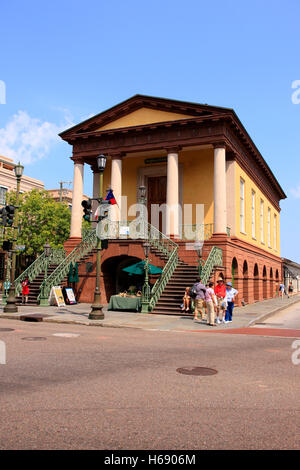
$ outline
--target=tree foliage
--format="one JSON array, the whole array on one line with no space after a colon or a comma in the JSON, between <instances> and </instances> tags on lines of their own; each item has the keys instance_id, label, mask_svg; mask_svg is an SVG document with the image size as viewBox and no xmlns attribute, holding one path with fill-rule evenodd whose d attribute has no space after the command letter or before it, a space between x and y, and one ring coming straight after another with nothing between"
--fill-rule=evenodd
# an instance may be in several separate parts
<instances>
[{"instance_id":1,"label":"tree foliage","mask_svg":"<svg viewBox=\"0 0 300 470\"><path fill-rule=\"evenodd\" d=\"M48 240L52 248L60 248L69 237L71 213L67 203L63 202L57 202L51 197L47 191L35 189L20 195L18 214L18 229L17 245L25 245L25 253L29 255L37 255L43 252L44 245ZM8 193L7 204L15 205L16 201L16 192L13 191ZM7 229L7 235L12 237L11 229Z\"/></svg>"}]
</instances>

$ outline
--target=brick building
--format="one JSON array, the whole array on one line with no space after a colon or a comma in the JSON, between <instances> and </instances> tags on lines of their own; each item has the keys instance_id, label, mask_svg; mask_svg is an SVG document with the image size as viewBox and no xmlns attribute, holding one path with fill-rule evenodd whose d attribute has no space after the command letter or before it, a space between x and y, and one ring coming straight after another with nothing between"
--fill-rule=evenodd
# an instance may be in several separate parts
<instances>
[{"instance_id":1,"label":"brick building","mask_svg":"<svg viewBox=\"0 0 300 470\"><path fill-rule=\"evenodd\" d=\"M119 206L111 212L112 222L128 227L140 212L136 207L140 186L146 187L148 221L167 236L178 248L179 262L166 287L175 282L178 271L178 285L182 282L181 288L195 276L198 259L196 252L192 247L194 241L204 241L202 256L205 261L214 246L221 248L223 255L222 266L216 266L210 275L214 278L221 274L225 280L230 280L239 291L238 302L252 302L273 297L282 278L282 261L280 255L280 200L287 197L271 170L235 113L232 109L167 99L137 95L65 131L60 136L73 147L74 172L71 229L70 240L65 244L68 253L81 242L81 233L84 165L89 165L93 172L94 197L98 195L99 177L96 161L98 154L107 155L107 164L104 173L104 188L111 187ZM107 249L102 252L102 298L105 303L119 288L122 268L143 257L142 240L125 237L119 235L110 241ZM88 272L85 264L81 262L80 269L81 301L92 301L95 282L95 273L93 269ZM153 249L151 255L152 263L164 267L166 260L160 251ZM159 209L164 204L171 209L164 220ZM90 261L94 263L96 254L90 253ZM151 210L154 206L158 211L154 218ZM190 275L184 278L183 273L189 271Z\"/></svg>"}]
</instances>

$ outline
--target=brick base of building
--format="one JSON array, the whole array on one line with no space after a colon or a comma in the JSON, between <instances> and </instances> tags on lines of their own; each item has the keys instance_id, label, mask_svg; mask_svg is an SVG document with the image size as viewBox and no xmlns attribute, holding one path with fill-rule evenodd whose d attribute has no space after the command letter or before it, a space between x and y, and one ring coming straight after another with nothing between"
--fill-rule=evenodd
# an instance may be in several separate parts
<instances>
[{"instance_id":1,"label":"brick base of building","mask_svg":"<svg viewBox=\"0 0 300 470\"><path fill-rule=\"evenodd\" d=\"M275 297L282 279L282 265L281 258L258 248L235 237L230 238L223 234L215 234L210 239L204 242L202 253L205 261L213 245L222 248L223 254L223 266L216 267L212 276L212 282L216 283L219 276L223 277L225 282L230 281L239 292L236 301L236 305L249 304ZM111 295L116 294L116 281L120 273L122 264L129 265L144 259L143 240L110 240L107 249L101 251L101 295L103 304L108 304ZM76 286L77 298L79 302L93 303L96 277L96 249L79 264L79 282ZM191 265L197 265L198 259L196 252L192 248L192 242L185 242L181 240L174 240L179 246L179 259ZM81 239L70 239L65 244L65 248L68 254L80 243ZM151 252L150 257L150 263L163 268L164 264L163 259Z\"/></svg>"}]
</instances>

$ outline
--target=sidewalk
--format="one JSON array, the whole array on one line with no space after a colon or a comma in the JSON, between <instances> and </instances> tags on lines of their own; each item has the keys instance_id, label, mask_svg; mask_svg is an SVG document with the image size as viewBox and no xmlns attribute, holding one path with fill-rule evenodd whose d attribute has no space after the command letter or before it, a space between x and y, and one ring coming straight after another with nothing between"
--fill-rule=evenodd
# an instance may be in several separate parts
<instances>
[{"instance_id":1,"label":"sidewalk","mask_svg":"<svg viewBox=\"0 0 300 470\"><path fill-rule=\"evenodd\" d=\"M43 322L50 322L70 324L79 324L91 326L126 328L134 328L150 330L178 331L197 330L212 330L234 328L243 328L254 325L256 323L262 323L265 319L295 303L300 302L300 295L294 295L293 297L281 299L282 298L276 298L241 307L235 307L233 314L233 322L212 327L208 326L205 321L201 322L194 322L192 316L188 317L168 315L163 315L143 314L136 312L107 311L107 306L103 310L105 316L105 320L89 320L88 315L90 311L91 304L80 304L63 307L41 307L19 306L19 313L11 314L3 313L3 307L0 307L0 319L19 319L23 315L42 315Z\"/></svg>"}]
</instances>

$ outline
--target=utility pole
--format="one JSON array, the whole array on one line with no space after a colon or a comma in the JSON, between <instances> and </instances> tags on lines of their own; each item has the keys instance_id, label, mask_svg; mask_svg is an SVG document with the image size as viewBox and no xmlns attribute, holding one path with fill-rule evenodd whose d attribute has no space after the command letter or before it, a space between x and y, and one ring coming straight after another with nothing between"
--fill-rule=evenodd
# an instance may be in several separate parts
<instances>
[{"instance_id":1,"label":"utility pole","mask_svg":"<svg viewBox=\"0 0 300 470\"><path fill-rule=\"evenodd\" d=\"M66 184L70 184L73 182L71 181L63 181L59 182L60 187L59 194L59 201L62 202L63 200L63 185Z\"/></svg>"}]
</instances>

